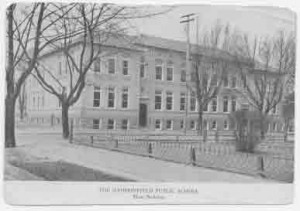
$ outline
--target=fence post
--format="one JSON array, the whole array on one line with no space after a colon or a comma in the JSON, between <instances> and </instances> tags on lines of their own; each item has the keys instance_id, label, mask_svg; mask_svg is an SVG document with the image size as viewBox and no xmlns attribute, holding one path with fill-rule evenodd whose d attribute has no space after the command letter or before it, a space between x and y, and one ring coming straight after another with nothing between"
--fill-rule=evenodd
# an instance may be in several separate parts
<instances>
[{"instance_id":1,"label":"fence post","mask_svg":"<svg viewBox=\"0 0 300 211\"><path fill-rule=\"evenodd\" d=\"M115 148L118 148L118 139L116 137L115 142Z\"/></svg>"},{"instance_id":2,"label":"fence post","mask_svg":"<svg viewBox=\"0 0 300 211\"><path fill-rule=\"evenodd\" d=\"M69 133L70 131L69 136L69 143L72 143L73 139L73 120L71 120L70 125L70 129Z\"/></svg>"},{"instance_id":3,"label":"fence post","mask_svg":"<svg viewBox=\"0 0 300 211\"><path fill-rule=\"evenodd\" d=\"M91 142L92 147L93 146L93 142L94 142L93 136L90 136Z\"/></svg>"},{"instance_id":4,"label":"fence post","mask_svg":"<svg viewBox=\"0 0 300 211\"><path fill-rule=\"evenodd\" d=\"M257 167L258 173L261 177L265 177L264 172L264 161L263 156L259 155L257 158Z\"/></svg>"},{"instance_id":5,"label":"fence post","mask_svg":"<svg viewBox=\"0 0 300 211\"><path fill-rule=\"evenodd\" d=\"M150 143L152 142L148 143L148 154L150 155L148 155L151 159L152 157L152 143Z\"/></svg>"},{"instance_id":6,"label":"fence post","mask_svg":"<svg viewBox=\"0 0 300 211\"><path fill-rule=\"evenodd\" d=\"M190 155L191 161L191 163L194 167L196 163L196 157L195 148L193 147L191 147Z\"/></svg>"}]
</instances>

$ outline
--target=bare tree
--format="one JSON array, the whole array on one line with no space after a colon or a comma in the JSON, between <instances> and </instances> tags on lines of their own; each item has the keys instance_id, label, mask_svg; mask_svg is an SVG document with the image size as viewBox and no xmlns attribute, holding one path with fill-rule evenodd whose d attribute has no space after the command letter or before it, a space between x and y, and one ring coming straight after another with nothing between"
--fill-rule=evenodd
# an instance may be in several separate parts
<instances>
[{"instance_id":1,"label":"bare tree","mask_svg":"<svg viewBox=\"0 0 300 211\"><path fill-rule=\"evenodd\" d=\"M203 129L203 114L204 110L213 99L216 98L222 85L223 80L227 72L229 65L229 60L228 53L221 50L224 48L226 39L225 28L218 21L209 31L205 31L202 35L200 40L197 35L197 40L198 44L195 48L193 58L193 62L190 89L193 93L194 90L196 94L197 103L198 107L197 111L198 113L198 119L197 130L199 135L202 135Z\"/></svg>"},{"instance_id":2,"label":"bare tree","mask_svg":"<svg viewBox=\"0 0 300 211\"><path fill-rule=\"evenodd\" d=\"M8 53L8 60L6 68L6 87L5 110L5 147L15 147L15 108L16 100L20 92L22 85L32 70L34 66L39 53L40 36L42 29L42 24L46 5L43 3L39 4L35 4L28 8L30 12L23 17L23 19L16 19L16 4L12 4L8 7L7 12L7 31L8 47L7 45ZM26 69L17 76L17 66L24 58L25 51L27 50L29 45L33 45L33 51L30 57L27 61L27 65Z\"/></svg>"},{"instance_id":3,"label":"bare tree","mask_svg":"<svg viewBox=\"0 0 300 211\"><path fill-rule=\"evenodd\" d=\"M49 28L71 11L73 5L62 5L59 7L52 3L46 3L24 4L18 3L20 4L12 4L8 7L6 16L7 18L7 46L8 52L7 56L6 77L6 87L5 110L5 147L16 147L15 134L15 108L16 100L20 94L21 88L27 78L35 67L39 56L53 41L61 39L60 37L53 38L48 33ZM61 7L65 8L64 13L59 16L54 16ZM40 38L48 36L47 40L43 40Z\"/></svg>"},{"instance_id":4,"label":"bare tree","mask_svg":"<svg viewBox=\"0 0 300 211\"><path fill-rule=\"evenodd\" d=\"M130 19L148 17L161 13L154 13L144 12L142 15L135 7L127 7L110 4L78 4L73 8L73 12L60 19L51 28L52 39L61 38L51 42L51 50L60 53L66 64L63 70L67 72L67 79L56 72L53 72L53 67L47 67L47 58L41 57L35 69L33 75L44 89L58 98L62 108L62 120L63 138L69 138L69 108L77 102L85 86L87 72L91 69L92 65L98 63L100 58L106 54L102 50L103 43L112 42L118 42L121 40L131 42L126 38L127 23ZM61 16L60 13L66 13L63 9L57 12L56 16ZM48 40L49 35L42 38ZM108 54L113 54L118 53L113 51ZM160 12L163 13L168 10Z\"/></svg>"},{"instance_id":5,"label":"bare tree","mask_svg":"<svg viewBox=\"0 0 300 211\"><path fill-rule=\"evenodd\" d=\"M245 89L242 92L249 103L252 106L260 112L262 117L268 115L271 111L275 111L277 109L277 105L282 101L285 91L287 82L287 75L294 71L295 68L293 50L294 36L285 36L284 32L279 32L278 35L272 38L264 37L259 39L255 38L251 41L248 35L242 34L235 36L232 49L236 57L237 62L236 63L240 70L240 77ZM261 137L263 138L266 125L264 123L264 119L261 119ZM242 57L248 61L248 65L246 66L239 61Z\"/></svg>"}]
</instances>

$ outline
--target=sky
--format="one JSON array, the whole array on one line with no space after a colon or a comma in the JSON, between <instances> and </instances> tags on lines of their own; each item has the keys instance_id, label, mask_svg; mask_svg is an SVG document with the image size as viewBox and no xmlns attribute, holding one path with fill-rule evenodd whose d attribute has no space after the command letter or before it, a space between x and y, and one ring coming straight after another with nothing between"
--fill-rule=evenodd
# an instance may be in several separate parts
<instances>
[{"instance_id":1,"label":"sky","mask_svg":"<svg viewBox=\"0 0 300 211\"><path fill-rule=\"evenodd\" d=\"M167 38L178 40L186 40L186 37L183 24L180 24L180 16L191 13L195 13L199 18L200 29L210 28L218 19L224 24L228 23L235 28L250 34L253 35L271 35L282 29L289 32L295 30L296 17L295 13L287 9L272 7L228 6L193 5L177 6L166 14L160 15L150 18L135 21L134 24L136 27L136 32ZM196 24L194 22L191 26L191 40L193 43L193 38L195 39Z\"/></svg>"}]
</instances>

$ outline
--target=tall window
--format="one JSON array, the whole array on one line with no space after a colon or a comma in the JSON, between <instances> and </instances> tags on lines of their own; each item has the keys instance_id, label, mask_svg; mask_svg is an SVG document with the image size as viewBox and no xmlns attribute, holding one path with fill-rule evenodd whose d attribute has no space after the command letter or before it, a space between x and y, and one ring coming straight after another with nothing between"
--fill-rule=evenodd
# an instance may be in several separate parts
<instances>
[{"instance_id":1,"label":"tall window","mask_svg":"<svg viewBox=\"0 0 300 211\"><path fill-rule=\"evenodd\" d=\"M100 67L101 61L100 63L100 58L97 58L94 62L94 72L100 72Z\"/></svg>"},{"instance_id":2,"label":"tall window","mask_svg":"<svg viewBox=\"0 0 300 211\"><path fill-rule=\"evenodd\" d=\"M128 88L123 88L122 93L122 108L128 108Z\"/></svg>"},{"instance_id":3,"label":"tall window","mask_svg":"<svg viewBox=\"0 0 300 211\"><path fill-rule=\"evenodd\" d=\"M167 75L166 80L169 81L173 81L173 67L167 67Z\"/></svg>"},{"instance_id":4,"label":"tall window","mask_svg":"<svg viewBox=\"0 0 300 211\"><path fill-rule=\"evenodd\" d=\"M228 98L229 97L225 96L223 98L223 112L228 112Z\"/></svg>"},{"instance_id":5,"label":"tall window","mask_svg":"<svg viewBox=\"0 0 300 211\"><path fill-rule=\"evenodd\" d=\"M195 111L196 109L196 93L193 91L191 91L190 96L190 111Z\"/></svg>"},{"instance_id":6,"label":"tall window","mask_svg":"<svg viewBox=\"0 0 300 211\"><path fill-rule=\"evenodd\" d=\"M128 65L129 67L128 62L127 60L123 60L122 65L122 69L123 75L128 75Z\"/></svg>"},{"instance_id":7,"label":"tall window","mask_svg":"<svg viewBox=\"0 0 300 211\"><path fill-rule=\"evenodd\" d=\"M173 93L171 92L167 92L166 95L166 110L172 110L173 104Z\"/></svg>"},{"instance_id":8,"label":"tall window","mask_svg":"<svg viewBox=\"0 0 300 211\"><path fill-rule=\"evenodd\" d=\"M231 81L231 88L236 88L237 82L237 78L234 76L232 76Z\"/></svg>"},{"instance_id":9,"label":"tall window","mask_svg":"<svg viewBox=\"0 0 300 211\"><path fill-rule=\"evenodd\" d=\"M166 123L166 129L171 130L173 129L173 121L171 120L167 120Z\"/></svg>"},{"instance_id":10,"label":"tall window","mask_svg":"<svg viewBox=\"0 0 300 211\"><path fill-rule=\"evenodd\" d=\"M180 128L183 129L184 127L184 121L182 119L180 122Z\"/></svg>"},{"instance_id":11,"label":"tall window","mask_svg":"<svg viewBox=\"0 0 300 211\"><path fill-rule=\"evenodd\" d=\"M156 129L160 130L161 128L161 120L160 119L156 119L155 122L155 129Z\"/></svg>"},{"instance_id":12,"label":"tall window","mask_svg":"<svg viewBox=\"0 0 300 211\"><path fill-rule=\"evenodd\" d=\"M121 127L123 130L127 130L128 128L128 119L123 119L121 123Z\"/></svg>"},{"instance_id":13,"label":"tall window","mask_svg":"<svg viewBox=\"0 0 300 211\"><path fill-rule=\"evenodd\" d=\"M228 122L227 120L224 120L224 130L228 130L229 127Z\"/></svg>"},{"instance_id":14,"label":"tall window","mask_svg":"<svg viewBox=\"0 0 300 211\"><path fill-rule=\"evenodd\" d=\"M196 128L196 124L194 120L191 120L190 123L190 129L195 130Z\"/></svg>"},{"instance_id":15,"label":"tall window","mask_svg":"<svg viewBox=\"0 0 300 211\"><path fill-rule=\"evenodd\" d=\"M109 59L108 60L108 73L111 74L115 74L115 59L111 58Z\"/></svg>"},{"instance_id":16,"label":"tall window","mask_svg":"<svg viewBox=\"0 0 300 211\"><path fill-rule=\"evenodd\" d=\"M231 102L231 112L235 112L236 110L236 97L232 97Z\"/></svg>"},{"instance_id":17,"label":"tall window","mask_svg":"<svg viewBox=\"0 0 300 211\"><path fill-rule=\"evenodd\" d=\"M228 79L228 75L226 75L224 76L223 85L224 87L228 87L229 84Z\"/></svg>"},{"instance_id":18,"label":"tall window","mask_svg":"<svg viewBox=\"0 0 300 211\"><path fill-rule=\"evenodd\" d=\"M275 121L272 126L272 131L275 132L277 127L277 125Z\"/></svg>"},{"instance_id":19,"label":"tall window","mask_svg":"<svg viewBox=\"0 0 300 211\"><path fill-rule=\"evenodd\" d=\"M208 111L208 103L204 104L203 105L203 111L206 112Z\"/></svg>"},{"instance_id":20,"label":"tall window","mask_svg":"<svg viewBox=\"0 0 300 211\"><path fill-rule=\"evenodd\" d=\"M145 62L145 58L142 56L140 59L140 78L144 78L145 76L145 66L146 66Z\"/></svg>"},{"instance_id":21,"label":"tall window","mask_svg":"<svg viewBox=\"0 0 300 211\"><path fill-rule=\"evenodd\" d=\"M215 119L214 121L213 119L211 128L214 130L218 129L217 128L217 123Z\"/></svg>"},{"instance_id":22,"label":"tall window","mask_svg":"<svg viewBox=\"0 0 300 211\"><path fill-rule=\"evenodd\" d=\"M180 81L182 82L186 82L186 71L185 70L181 70L181 76Z\"/></svg>"},{"instance_id":23,"label":"tall window","mask_svg":"<svg viewBox=\"0 0 300 211\"><path fill-rule=\"evenodd\" d=\"M213 98L211 104L211 111L213 112L217 112L217 98Z\"/></svg>"},{"instance_id":24,"label":"tall window","mask_svg":"<svg viewBox=\"0 0 300 211\"><path fill-rule=\"evenodd\" d=\"M115 104L115 88L111 87L109 87L108 94L108 106L109 108L113 108Z\"/></svg>"},{"instance_id":25,"label":"tall window","mask_svg":"<svg viewBox=\"0 0 300 211\"><path fill-rule=\"evenodd\" d=\"M109 130L114 129L115 125L114 119L108 119L107 125L107 129L111 129Z\"/></svg>"},{"instance_id":26,"label":"tall window","mask_svg":"<svg viewBox=\"0 0 300 211\"><path fill-rule=\"evenodd\" d=\"M93 107L100 107L100 87L98 86L94 86L94 94Z\"/></svg>"},{"instance_id":27,"label":"tall window","mask_svg":"<svg viewBox=\"0 0 300 211\"><path fill-rule=\"evenodd\" d=\"M218 77L216 73L212 74L211 78L212 76L211 81L211 86L217 86L218 84Z\"/></svg>"},{"instance_id":28,"label":"tall window","mask_svg":"<svg viewBox=\"0 0 300 211\"><path fill-rule=\"evenodd\" d=\"M140 64L140 78L145 78L145 64Z\"/></svg>"},{"instance_id":29,"label":"tall window","mask_svg":"<svg viewBox=\"0 0 300 211\"><path fill-rule=\"evenodd\" d=\"M162 61L158 59L154 62L156 62L155 67L155 76L156 80L162 80Z\"/></svg>"},{"instance_id":30,"label":"tall window","mask_svg":"<svg viewBox=\"0 0 300 211\"><path fill-rule=\"evenodd\" d=\"M93 119L93 129L99 129L100 123L99 119Z\"/></svg>"},{"instance_id":31,"label":"tall window","mask_svg":"<svg viewBox=\"0 0 300 211\"><path fill-rule=\"evenodd\" d=\"M184 111L185 109L185 105L186 107L185 103L186 105L186 94L185 93L181 93L180 96L180 111Z\"/></svg>"},{"instance_id":32,"label":"tall window","mask_svg":"<svg viewBox=\"0 0 300 211\"><path fill-rule=\"evenodd\" d=\"M162 106L162 91L155 91L155 110L161 110Z\"/></svg>"}]
</instances>

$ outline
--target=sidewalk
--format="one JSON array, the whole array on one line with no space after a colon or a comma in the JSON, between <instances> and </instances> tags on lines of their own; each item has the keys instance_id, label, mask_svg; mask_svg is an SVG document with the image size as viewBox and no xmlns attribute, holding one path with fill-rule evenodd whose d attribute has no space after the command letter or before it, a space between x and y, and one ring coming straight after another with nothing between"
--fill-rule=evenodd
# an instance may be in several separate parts
<instances>
[{"instance_id":1,"label":"sidewalk","mask_svg":"<svg viewBox=\"0 0 300 211\"><path fill-rule=\"evenodd\" d=\"M46 158L55 161L59 160L102 171L119 176L133 179L134 180L144 182L221 182L244 183L256 183L275 182L272 181L229 172L215 170L199 167L194 167L182 164L173 163L146 157L136 156L134 155L84 146L69 144L66 140L62 140L59 136L51 135L39 135L31 136L27 135L18 137L19 145L20 146L13 150L20 150L34 156L41 158L41 159Z\"/></svg>"}]
</instances>

